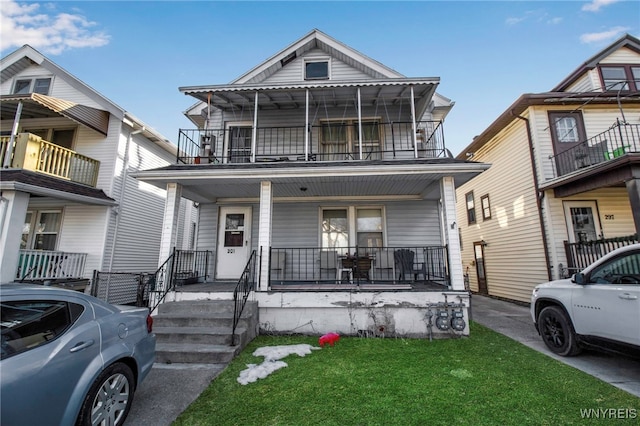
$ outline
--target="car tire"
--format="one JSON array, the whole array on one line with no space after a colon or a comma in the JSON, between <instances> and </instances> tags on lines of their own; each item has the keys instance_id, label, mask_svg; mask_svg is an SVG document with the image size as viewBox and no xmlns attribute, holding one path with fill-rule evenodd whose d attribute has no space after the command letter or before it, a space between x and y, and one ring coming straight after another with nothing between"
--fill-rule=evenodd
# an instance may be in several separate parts
<instances>
[{"instance_id":1,"label":"car tire","mask_svg":"<svg viewBox=\"0 0 640 426\"><path fill-rule=\"evenodd\" d=\"M82 405L77 423L78 426L84 426L98 424L119 425L123 424L129 412L133 399L135 387L133 371L126 364L119 362L111 365L102 372L93 383Z\"/></svg>"},{"instance_id":2,"label":"car tire","mask_svg":"<svg viewBox=\"0 0 640 426\"><path fill-rule=\"evenodd\" d=\"M553 352L561 356L573 356L578 354L582 351L578 346L574 329L572 324L569 318L563 309L557 306L548 306L541 311L538 317L538 327L542 338L547 347Z\"/></svg>"}]
</instances>

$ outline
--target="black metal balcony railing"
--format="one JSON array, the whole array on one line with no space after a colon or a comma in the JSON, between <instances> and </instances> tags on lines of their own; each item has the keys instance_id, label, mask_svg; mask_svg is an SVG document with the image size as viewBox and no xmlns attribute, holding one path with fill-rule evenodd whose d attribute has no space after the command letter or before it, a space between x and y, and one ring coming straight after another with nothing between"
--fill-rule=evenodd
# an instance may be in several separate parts
<instances>
[{"instance_id":1,"label":"black metal balcony railing","mask_svg":"<svg viewBox=\"0 0 640 426\"><path fill-rule=\"evenodd\" d=\"M381 284L422 282L439 284L448 287L449 283L446 246L424 246L420 247L392 247L370 248L355 247L331 249L323 248L270 248L270 284L296 284L377 283Z\"/></svg>"},{"instance_id":2,"label":"black metal balcony railing","mask_svg":"<svg viewBox=\"0 0 640 426\"><path fill-rule=\"evenodd\" d=\"M252 128L208 129L179 129L177 162L187 164L234 163L287 161L347 161L404 158L437 158L446 156L442 122L424 121L417 123L416 143L415 145L411 122L371 123L362 126L362 143L359 142L360 128L357 124L330 123L317 126L259 127L255 129L255 148Z\"/></svg>"},{"instance_id":3,"label":"black metal balcony railing","mask_svg":"<svg viewBox=\"0 0 640 426\"><path fill-rule=\"evenodd\" d=\"M555 177L562 176L583 168L608 161L631 152L640 152L640 125L634 124L622 123L618 122L606 131L588 139L576 146L550 157L555 167Z\"/></svg>"}]
</instances>

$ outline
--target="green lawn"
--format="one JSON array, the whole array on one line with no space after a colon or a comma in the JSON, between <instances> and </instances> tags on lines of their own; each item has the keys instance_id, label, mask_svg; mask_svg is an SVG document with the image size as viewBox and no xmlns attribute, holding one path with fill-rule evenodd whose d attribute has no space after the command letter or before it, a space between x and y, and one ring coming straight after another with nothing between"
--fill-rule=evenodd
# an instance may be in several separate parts
<instances>
[{"instance_id":1,"label":"green lawn","mask_svg":"<svg viewBox=\"0 0 640 426\"><path fill-rule=\"evenodd\" d=\"M175 425L478 425L640 424L640 399L473 322L469 338L439 340L342 338L335 346L315 351L305 357L291 355L283 360L289 365L264 379L242 386L236 380L248 363L259 364L264 360L251 355L257 347L306 343L317 346L317 337L296 336L278 337L261 336L254 340L176 421ZM622 419L596 419L583 419L581 410L607 410L608 416L627 417Z\"/></svg>"}]
</instances>

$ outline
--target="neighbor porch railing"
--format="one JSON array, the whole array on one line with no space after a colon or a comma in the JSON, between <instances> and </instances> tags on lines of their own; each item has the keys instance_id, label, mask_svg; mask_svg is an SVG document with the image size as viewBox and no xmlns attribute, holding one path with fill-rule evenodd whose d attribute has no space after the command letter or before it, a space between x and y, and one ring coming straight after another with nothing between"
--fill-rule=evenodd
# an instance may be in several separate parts
<instances>
[{"instance_id":1,"label":"neighbor porch railing","mask_svg":"<svg viewBox=\"0 0 640 426\"><path fill-rule=\"evenodd\" d=\"M414 143L413 122L377 122L374 127L368 123L363 134L362 144L358 139L359 129L357 124L330 123L325 125L268 127L260 126L256 128L255 146L253 146L253 128L249 127L240 132L236 129L179 129L177 163L194 164L243 163L329 161L349 161L409 158L436 158L448 156L449 152L445 149L443 127L441 121L424 121L416 123L417 131L415 137L417 144Z\"/></svg>"},{"instance_id":2,"label":"neighbor porch railing","mask_svg":"<svg viewBox=\"0 0 640 426\"><path fill-rule=\"evenodd\" d=\"M627 153L634 152L640 152L640 125L626 123L616 122L611 128L582 142L578 145L555 155L548 157L551 159L556 171L555 176L559 177L590 166L612 160Z\"/></svg>"},{"instance_id":3,"label":"neighbor porch railing","mask_svg":"<svg viewBox=\"0 0 640 426\"><path fill-rule=\"evenodd\" d=\"M561 267L561 276L568 277L577 272L582 270L603 256L618 248L640 242L637 234L628 236L572 243L565 241L564 244L567 261L567 268Z\"/></svg>"},{"instance_id":4,"label":"neighbor porch railing","mask_svg":"<svg viewBox=\"0 0 640 426\"><path fill-rule=\"evenodd\" d=\"M22 281L43 280L79 279L83 278L87 253L74 253L59 251L31 250L20 250L20 253L16 278Z\"/></svg>"},{"instance_id":5,"label":"neighbor porch railing","mask_svg":"<svg viewBox=\"0 0 640 426\"><path fill-rule=\"evenodd\" d=\"M10 167L34 171L78 183L94 187L96 186L100 163L98 161L80 154L72 150L60 146L45 140L36 135L29 133L19 133L14 141L14 147L10 150L12 154ZM2 136L0 140L0 164L4 164L7 148L10 142L10 136Z\"/></svg>"},{"instance_id":6,"label":"neighbor porch railing","mask_svg":"<svg viewBox=\"0 0 640 426\"><path fill-rule=\"evenodd\" d=\"M270 284L302 284L377 283L382 284L405 283L434 283L448 287L450 283L448 273L448 255L446 246L418 246L414 247L391 247L369 248L356 247L340 248L270 248Z\"/></svg>"}]
</instances>

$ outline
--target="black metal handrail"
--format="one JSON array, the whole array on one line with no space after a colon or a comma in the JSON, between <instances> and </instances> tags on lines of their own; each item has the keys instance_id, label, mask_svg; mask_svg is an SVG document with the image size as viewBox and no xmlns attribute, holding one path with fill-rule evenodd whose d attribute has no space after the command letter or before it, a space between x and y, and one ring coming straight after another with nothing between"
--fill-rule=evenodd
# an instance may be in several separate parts
<instances>
[{"instance_id":1,"label":"black metal handrail","mask_svg":"<svg viewBox=\"0 0 640 426\"><path fill-rule=\"evenodd\" d=\"M338 248L304 247L270 248L270 284L331 284L348 282L356 284L365 283L377 283L384 284L402 282L429 282L449 286L450 282L448 272L448 255L447 246L381 247L362 247L355 246Z\"/></svg>"},{"instance_id":2,"label":"black metal handrail","mask_svg":"<svg viewBox=\"0 0 640 426\"><path fill-rule=\"evenodd\" d=\"M565 274L562 270L560 275L568 276L585 268L603 256L618 248L633 244L640 242L638 234L628 236L571 243L564 241L565 252L567 260L567 269Z\"/></svg>"},{"instance_id":3,"label":"black metal handrail","mask_svg":"<svg viewBox=\"0 0 640 426\"><path fill-rule=\"evenodd\" d=\"M360 128L357 122L349 122L328 122L319 125L299 126L260 126L256 128L255 147L252 135L253 128L249 128L242 135L235 129L179 129L177 162L187 164L204 164L294 161L300 162L317 161L343 161L409 158L439 158L448 155L444 143L443 123L439 121L417 121L415 138L412 121L363 123L362 144L359 143ZM239 141L232 146L229 141L232 131Z\"/></svg>"},{"instance_id":4,"label":"black metal handrail","mask_svg":"<svg viewBox=\"0 0 640 426\"><path fill-rule=\"evenodd\" d=\"M231 346L235 346L236 342L235 332L250 293L255 290L255 274L256 254L256 250L253 250L240 278L234 290L234 294L233 298L234 302L234 313L232 331Z\"/></svg>"},{"instance_id":5,"label":"black metal handrail","mask_svg":"<svg viewBox=\"0 0 640 426\"><path fill-rule=\"evenodd\" d=\"M582 142L578 145L557 154L549 157L555 167L555 176L558 177L571 173L577 170L608 161L630 152L640 152L640 125L620 122L616 122L611 128Z\"/></svg>"}]
</instances>

